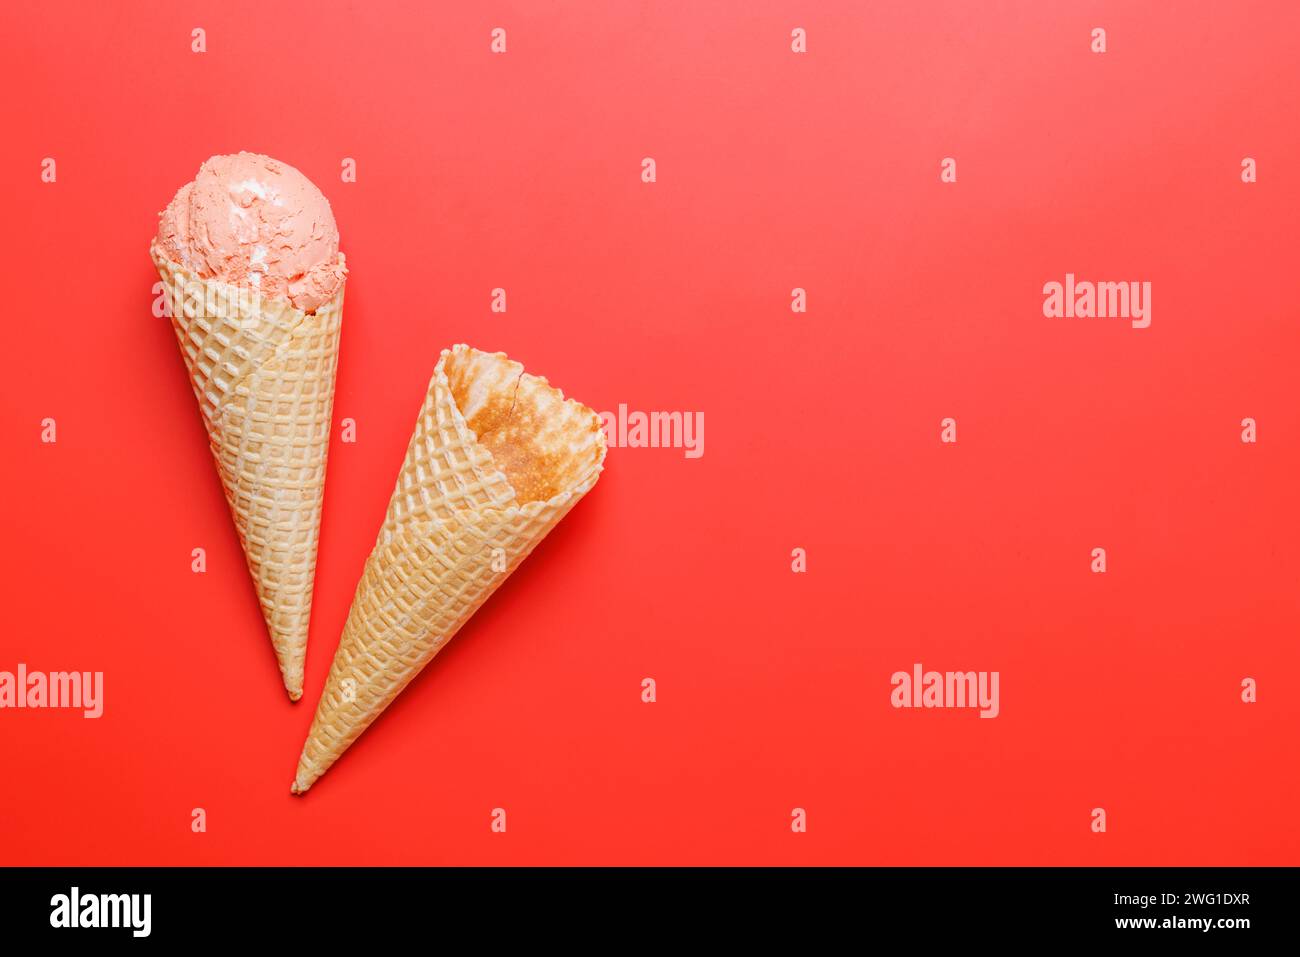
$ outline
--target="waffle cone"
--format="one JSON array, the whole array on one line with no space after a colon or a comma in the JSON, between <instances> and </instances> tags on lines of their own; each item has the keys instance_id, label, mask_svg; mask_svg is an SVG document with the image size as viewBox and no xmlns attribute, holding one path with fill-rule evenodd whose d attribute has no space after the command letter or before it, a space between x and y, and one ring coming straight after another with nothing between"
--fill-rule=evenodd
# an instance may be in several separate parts
<instances>
[{"instance_id":1,"label":"waffle cone","mask_svg":"<svg viewBox=\"0 0 1300 957\"><path fill-rule=\"evenodd\" d=\"M440 355L373 551L368 558L299 763L292 792L304 793L382 712L594 484L602 468L606 448L599 416L500 354L486 354L460 344Z\"/></svg>"},{"instance_id":2,"label":"waffle cone","mask_svg":"<svg viewBox=\"0 0 1300 957\"><path fill-rule=\"evenodd\" d=\"M310 315L279 299L257 297L217 281L200 279L163 255L154 243L150 252L169 297L171 320L207 430L212 451L290 699L301 698L332 410L344 288Z\"/></svg>"}]
</instances>

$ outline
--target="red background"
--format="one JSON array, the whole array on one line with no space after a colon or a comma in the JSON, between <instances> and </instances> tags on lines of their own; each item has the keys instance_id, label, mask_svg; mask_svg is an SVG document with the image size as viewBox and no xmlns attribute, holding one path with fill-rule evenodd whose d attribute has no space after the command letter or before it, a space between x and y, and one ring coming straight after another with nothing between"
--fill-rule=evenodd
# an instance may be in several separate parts
<instances>
[{"instance_id":1,"label":"red background","mask_svg":"<svg viewBox=\"0 0 1300 957\"><path fill-rule=\"evenodd\" d=\"M10 7L0 49L8 119L0 161L9 213L0 241L5 277L0 525L4 543L0 670L103 670L106 714L0 711L0 864L463 863L1300 864L1296 472L1300 469L1295 228L1300 216L1295 3L1024 3L401 4L31 4ZM158 212L208 155L245 148L300 167L332 200L350 270L304 701L287 702L171 329L154 315L148 244ZM423 675L303 800L288 794L297 756L439 349L460 341L508 353L596 409L703 410L706 451L612 449L599 485ZM919 660L928 668L1001 671L1001 717L890 708L889 676ZM1043 318L1041 286L1070 270L1083 279L1152 281L1153 324ZM939 444L942 417L958 419L958 445ZM492 27L508 29L508 54L488 52ZM807 808L809 833L790 833L791 808ZM793 547L809 549L808 574L790 573ZM342 417L357 419L357 444L337 441ZM1089 572L1095 546L1109 549L1109 573ZM1258 445L1239 441L1244 416L1259 421ZM1092 27L1107 28L1109 52L1089 52ZM58 444L38 440L43 417L58 419ZM1242 157L1259 161L1258 184L1240 182ZM957 158L958 183L939 182L943 156ZM488 311L495 286L508 289L508 314ZM1259 681L1258 704L1239 701L1244 676ZM193 547L208 549L208 573L190 573ZM659 702L640 703L644 676L658 679ZM808 54L789 51L794 26L808 30ZM790 312L794 286L808 289L808 314ZM643 156L657 159L658 183L639 181ZM340 183L341 158L356 158L358 182ZM207 53L189 52L194 26L207 29ZM506 835L488 830L496 806L509 813ZM208 833L190 832L194 807L207 809ZM57 159L57 184L39 180L45 156ZM1089 830L1096 806L1108 810L1108 833Z\"/></svg>"}]
</instances>

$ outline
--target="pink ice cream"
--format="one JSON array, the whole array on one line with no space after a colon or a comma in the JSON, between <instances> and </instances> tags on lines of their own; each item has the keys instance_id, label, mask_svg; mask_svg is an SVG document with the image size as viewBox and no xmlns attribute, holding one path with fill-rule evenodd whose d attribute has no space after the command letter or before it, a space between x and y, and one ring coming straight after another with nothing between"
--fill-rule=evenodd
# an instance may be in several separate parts
<instances>
[{"instance_id":1,"label":"pink ice cream","mask_svg":"<svg viewBox=\"0 0 1300 957\"><path fill-rule=\"evenodd\" d=\"M264 155L242 152L235 155L213 156L202 165L193 182L183 186L160 216L157 243L162 253L202 278L255 287L264 295L283 299L304 312L311 312L334 297L347 273L339 253L339 235L330 206L323 194L298 169Z\"/></svg>"}]
</instances>

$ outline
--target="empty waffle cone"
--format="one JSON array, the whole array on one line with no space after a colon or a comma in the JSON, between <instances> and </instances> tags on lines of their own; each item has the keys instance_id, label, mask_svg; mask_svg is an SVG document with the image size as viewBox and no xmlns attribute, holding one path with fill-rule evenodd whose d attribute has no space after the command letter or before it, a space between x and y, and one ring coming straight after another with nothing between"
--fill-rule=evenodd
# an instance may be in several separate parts
<instances>
[{"instance_id":1,"label":"empty waffle cone","mask_svg":"<svg viewBox=\"0 0 1300 957\"><path fill-rule=\"evenodd\" d=\"M441 353L375 546L366 564L298 766L292 793L303 794L371 724L598 479L606 452L599 416L507 358L458 345Z\"/></svg>"},{"instance_id":2,"label":"empty waffle cone","mask_svg":"<svg viewBox=\"0 0 1300 957\"><path fill-rule=\"evenodd\" d=\"M155 242L150 251L169 298L171 320L209 436L211 448L290 699L301 698L319 531L343 301L342 285L334 298L308 315L285 302L212 280L200 279L163 255Z\"/></svg>"}]
</instances>

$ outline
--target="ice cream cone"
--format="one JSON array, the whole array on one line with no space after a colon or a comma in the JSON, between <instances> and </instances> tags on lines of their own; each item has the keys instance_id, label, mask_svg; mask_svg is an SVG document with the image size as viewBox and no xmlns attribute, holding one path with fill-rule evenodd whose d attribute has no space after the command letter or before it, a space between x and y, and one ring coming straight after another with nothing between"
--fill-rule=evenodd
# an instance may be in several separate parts
<instances>
[{"instance_id":1,"label":"ice cream cone","mask_svg":"<svg viewBox=\"0 0 1300 957\"><path fill-rule=\"evenodd\" d=\"M602 468L606 445L598 416L501 354L486 354L460 344L440 355L376 544L367 561L299 763L292 791L303 794L384 710L597 480Z\"/></svg>"},{"instance_id":2,"label":"ice cream cone","mask_svg":"<svg viewBox=\"0 0 1300 957\"><path fill-rule=\"evenodd\" d=\"M155 240L150 251L169 298L171 320L209 436L211 447L290 699L301 698L332 410L344 290L341 284L331 299L308 314L280 298L264 297L212 279L200 279L164 255Z\"/></svg>"}]
</instances>

